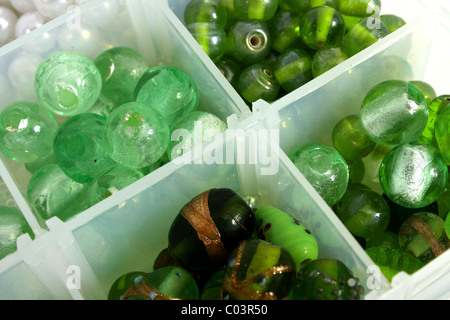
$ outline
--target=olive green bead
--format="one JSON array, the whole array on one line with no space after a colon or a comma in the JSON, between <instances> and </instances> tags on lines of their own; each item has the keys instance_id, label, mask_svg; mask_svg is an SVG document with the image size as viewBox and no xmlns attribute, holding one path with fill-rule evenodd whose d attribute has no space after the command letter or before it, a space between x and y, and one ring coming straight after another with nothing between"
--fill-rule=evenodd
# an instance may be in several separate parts
<instances>
[{"instance_id":1,"label":"olive green bead","mask_svg":"<svg viewBox=\"0 0 450 320\"><path fill-rule=\"evenodd\" d=\"M305 51L297 49L292 49L279 55L276 60L273 69L275 77L280 85L286 92L290 92L298 88L313 79L312 72L312 59L309 54Z\"/></svg>"},{"instance_id":2,"label":"olive green bead","mask_svg":"<svg viewBox=\"0 0 450 320\"><path fill-rule=\"evenodd\" d=\"M371 18L364 18L352 27L344 37L344 47L348 54L352 56L370 46L386 36L390 33L388 27L380 20L374 20L375 25L371 24Z\"/></svg>"},{"instance_id":3,"label":"olive green bead","mask_svg":"<svg viewBox=\"0 0 450 320\"><path fill-rule=\"evenodd\" d=\"M184 11L184 21L186 25L193 23L199 22L203 22L214 23L219 25L223 28L225 28L227 24L228 16L227 10L221 0L191 0L187 5Z\"/></svg>"},{"instance_id":4,"label":"olive green bead","mask_svg":"<svg viewBox=\"0 0 450 320\"><path fill-rule=\"evenodd\" d=\"M301 15L305 14L309 9L321 6L327 6L335 8L337 8L337 4L338 0L288 0L287 3L288 10L295 12Z\"/></svg>"},{"instance_id":5,"label":"olive green bead","mask_svg":"<svg viewBox=\"0 0 450 320\"><path fill-rule=\"evenodd\" d=\"M397 30L406 24L405 20L399 16L391 14L382 14L384 15L380 15L380 19L388 28L390 32L391 33Z\"/></svg>"},{"instance_id":6,"label":"olive green bead","mask_svg":"<svg viewBox=\"0 0 450 320\"><path fill-rule=\"evenodd\" d=\"M418 136L417 142L425 144L430 144L438 148L435 134L436 122L439 116L442 111L450 102L450 95L442 95L435 98L429 103L427 103L428 107L428 118L427 123L425 128L419 137Z\"/></svg>"},{"instance_id":7,"label":"olive green bead","mask_svg":"<svg viewBox=\"0 0 450 320\"><path fill-rule=\"evenodd\" d=\"M238 87L237 89L240 94L247 102L252 103L260 99L262 99L268 102L273 102L277 97L280 90L280 85L274 75L271 66L266 63L256 63L245 68L241 73L238 80Z\"/></svg>"},{"instance_id":8,"label":"olive green bead","mask_svg":"<svg viewBox=\"0 0 450 320\"><path fill-rule=\"evenodd\" d=\"M349 170L349 183L360 183L364 179L366 170L365 169L365 165L362 159L358 158L352 159L346 159L344 158L348 166Z\"/></svg>"},{"instance_id":9,"label":"olive green bead","mask_svg":"<svg viewBox=\"0 0 450 320\"><path fill-rule=\"evenodd\" d=\"M205 52L211 59L213 62L217 62L219 60L223 57L227 50L227 36L225 32L224 28L219 25L214 23L202 22L190 23L192 24L187 25L188 30L196 40Z\"/></svg>"},{"instance_id":10,"label":"olive green bead","mask_svg":"<svg viewBox=\"0 0 450 320\"><path fill-rule=\"evenodd\" d=\"M450 124L449 126L450 120L450 105L447 105L445 108L439 115L436 122L435 135L438 147L443 157L448 165L450 165Z\"/></svg>"},{"instance_id":11,"label":"olive green bead","mask_svg":"<svg viewBox=\"0 0 450 320\"><path fill-rule=\"evenodd\" d=\"M366 250L367 248L376 247L387 247L393 249L400 249L399 244L398 234L388 230L386 230L382 232L372 236L366 239Z\"/></svg>"},{"instance_id":12,"label":"olive green bead","mask_svg":"<svg viewBox=\"0 0 450 320\"><path fill-rule=\"evenodd\" d=\"M203 287L202 290L200 297L200 300L221 300L222 298L222 288L223 280L225 272L225 268L221 268L210 277Z\"/></svg>"},{"instance_id":13,"label":"olive green bead","mask_svg":"<svg viewBox=\"0 0 450 320\"><path fill-rule=\"evenodd\" d=\"M417 80L409 81L409 83L413 85L420 90L423 94L425 98L428 105L432 103L432 102L436 97L436 92L432 86L428 83L423 81Z\"/></svg>"},{"instance_id":14,"label":"olive green bead","mask_svg":"<svg viewBox=\"0 0 450 320\"><path fill-rule=\"evenodd\" d=\"M336 45L329 45L324 47L317 50L313 57L312 64L312 71L313 77L317 77L329 70L340 64L349 58L349 56L343 48L342 46Z\"/></svg>"},{"instance_id":15,"label":"olive green bead","mask_svg":"<svg viewBox=\"0 0 450 320\"><path fill-rule=\"evenodd\" d=\"M241 65L234 60L234 59L228 57L224 57L217 62L216 61L216 66L230 84L235 88L237 87L239 76L242 70Z\"/></svg>"},{"instance_id":16,"label":"olive green bead","mask_svg":"<svg viewBox=\"0 0 450 320\"><path fill-rule=\"evenodd\" d=\"M298 15L290 11L279 11L269 22L269 29L272 39L272 49L279 53L283 53L290 49L303 49L305 46L301 38L300 27L301 20L301 16Z\"/></svg>"},{"instance_id":17,"label":"olive green bead","mask_svg":"<svg viewBox=\"0 0 450 320\"><path fill-rule=\"evenodd\" d=\"M239 20L253 20L268 21L274 16L278 9L278 0L234 0L233 4L234 6L234 11Z\"/></svg>"},{"instance_id":18,"label":"olive green bead","mask_svg":"<svg viewBox=\"0 0 450 320\"><path fill-rule=\"evenodd\" d=\"M133 271L122 275L116 279L109 289L107 300L122 300L124 295L129 288L135 285L143 284L143 278L146 273L138 271Z\"/></svg>"},{"instance_id":19,"label":"olive green bead","mask_svg":"<svg viewBox=\"0 0 450 320\"><path fill-rule=\"evenodd\" d=\"M338 0L338 4L337 8L339 12L346 15L360 17L367 17L373 15L378 15L381 11L381 0Z\"/></svg>"}]
</instances>

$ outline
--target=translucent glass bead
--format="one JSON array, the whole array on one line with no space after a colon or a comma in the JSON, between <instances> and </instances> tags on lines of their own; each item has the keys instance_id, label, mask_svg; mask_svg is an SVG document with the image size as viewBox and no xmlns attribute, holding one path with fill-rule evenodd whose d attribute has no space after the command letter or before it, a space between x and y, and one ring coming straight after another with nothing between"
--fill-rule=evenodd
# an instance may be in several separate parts
<instances>
[{"instance_id":1,"label":"translucent glass bead","mask_svg":"<svg viewBox=\"0 0 450 320\"><path fill-rule=\"evenodd\" d=\"M191 0L187 5L184 12L184 21L187 26L192 23L201 22L214 23L221 26L224 29L227 25L227 21L228 15L226 7L223 4L221 0Z\"/></svg>"},{"instance_id":2,"label":"translucent glass bead","mask_svg":"<svg viewBox=\"0 0 450 320\"><path fill-rule=\"evenodd\" d=\"M172 128L172 138L167 151L170 159L172 160L180 156L186 152L206 142L211 141L214 136L226 130L227 124L216 116L210 113L202 111L195 111L184 116L177 121Z\"/></svg>"},{"instance_id":3,"label":"translucent glass bead","mask_svg":"<svg viewBox=\"0 0 450 320\"><path fill-rule=\"evenodd\" d=\"M28 224L26 220L22 214L18 209L14 207L4 206L0 206L0 260L17 250L17 244L16 242L17 238L24 234L28 234L32 237L34 237L33 231Z\"/></svg>"},{"instance_id":4,"label":"translucent glass bead","mask_svg":"<svg viewBox=\"0 0 450 320\"><path fill-rule=\"evenodd\" d=\"M150 68L143 74L136 87L134 96L136 101L147 104L159 112L169 125L180 117L197 109L199 101L199 92L196 84L190 75L178 68L171 66L155 66Z\"/></svg>"},{"instance_id":5,"label":"translucent glass bead","mask_svg":"<svg viewBox=\"0 0 450 320\"><path fill-rule=\"evenodd\" d=\"M289 157L294 164L310 183L329 206L332 206L342 198L347 189L349 178L349 173L348 166L344 159L335 148L329 146L321 143L309 143L299 147L290 153Z\"/></svg>"},{"instance_id":6,"label":"translucent glass bead","mask_svg":"<svg viewBox=\"0 0 450 320\"><path fill-rule=\"evenodd\" d=\"M381 11L381 0L337 0L338 5L337 7L338 11L346 15L350 16L363 17L367 17L373 15L378 15Z\"/></svg>"},{"instance_id":7,"label":"translucent glass bead","mask_svg":"<svg viewBox=\"0 0 450 320\"><path fill-rule=\"evenodd\" d=\"M52 151L53 144L53 140L58 129L58 123L52 114L38 103L30 101L19 101L11 104L4 109L0 114L0 151L7 157L15 161L26 163L36 161L44 157Z\"/></svg>"},{"instance_id":8,"label":"translucent glass bead","mask_svg":"<svg viewBox=\"0 0 450 320\"><path fill-rule=\"evenodd\" d=\"M380 183L386 195L394 202L408 208L419 208L424 207L436 201L444 192L447 184L448 176L448 169L445 161L437 149L429 145L417 144L403 144L390 151L385 157L380 166Z\"/></svg>"},{"instance_id":9,"label":"translucent glass bead","mask_svg":"<svg viewBox=\"0 0 450 320\"><path fill-rule=\"evenodd\" d=\"M280 0L280 6L282 6L282 2L286 10L292 11L297 13L298 14L303 15L309 10L316 7L322 6L326 6L334 8L337 8L337 1L339 0L286 0L282 1Z\"/></svg>"},{"instance_id":10,"label":"translucent glass bead","mask_svg":"<svg viewBox=\"0 0 450 320\"><path fill-rule=\"evenodd\" d=\"M399 249L399 243L398 234L388 230L386 230L382 232L370 237L366 240L366 250L367 248L376 247L385 247L393 249Z\"/></svg>"},{"instance_id":11,"label":"translucent glass bead","mask_svg":"<svg viewBox=\"0 0 450 320\"><path fill-rule=\"evenodd\" d=\"M124 167L120 165L117 165L96 177L90 184L88 192L88 197L89 205L92 206L97 203L113 195L124 188L130 185L145 176L141 171L130 168Z\"/></svg>"},{"instance_id":12,"label":"translucent glass bead","mask_svg":"<svg viewBox=\"0 0 450 320\"><path fill-rule=\"evenodd\" d=\"M375 19L373 18L364 18L357 23L348 31L344 37L344 47L347 52L350 56L354 55L375 43L386 36L390 33L388 27L380 20L374 20L375 27L369 19Z\"/></svg>"},{"instance_id":13,"label":"translucent glass bead","mask_svg":"<svg viewBox=\"0 0 450 320\"><path fill-rule=\"evenodd\" d=\"M223 279L225 271L225 267L220 269L215 273L211 276L203 287L201 291L201 294L200 299L203 300L221 300L222 294L222 287Z\"/></svg>"},{"instance_id":14,"label":"translucent glass bead","mask_svg":"<svg viewBox=\"0 0 450 320\"><path fill-rule=\"evenodd\" d=\"M12 10L6 7L0 7L0 19L2 20L2 24L0 30L0 46L2 46L11 41L15 38L15 28L18 17L17 16Z\"/></svg>"},{"instance_id":15,"label":"translucent glass bead","mask_svg":"<svg viewBox=\"0 0 450 320\"><path fill-rule=\"evenodd\" d=\"M278 0L234 0L234 10L236 15L238 19L243 20L251 20L268 21L274 16L278 9Z\"/></svg>"},{"instance_id":16,"label":"translucent glass bead","mask_svg":"<svg viewBox=\"0 0 450 320\"><path fill-rule=\"evenodd\" d=\"M109 168L115 165L115 163L108 154L105 143L104 132L106 128L106 119L99 115L91 113L84 113L68 118L60 127L54 141L54 152L58 162L63 171L72 179L80 183L87 183Z\"/></svg>"},{"instance_id":17,"label":"translucent glass bead","mask_svg":"<svg viewBox=\"0 0 450 320\"><path fill-rule=\"evenodd\" d=\"M349 58L348 54L345 51L342 46L334 45L329 45L323 47L316 51L313 57L312 66L312 71L313 77L317 77L322 74L338 65L343 62Z\"/></svg>"},{"instance_id":18,"label":"translucent glass bead","mask_svg":"<svg viewBox=\"0 0 450 320\"><path fill-rule=\"evenodd\" d=\"M68 177L57 164L52 164L43 167L32 176L28 184L27 193L28 200L35 210L37 214L41 219L46 220L56 216L65 222L72 217L88 208L87 194L88 184L83 184L76 182Z\"/></svg>"},{"instance_id":19,"label":"translucent glass bead","mask_svg":"<svg viewBox=\"0 0 450 320\"><path fill-rule=\"evenodd\" d=\"M435 135L438 147L447 164L450 165L450 105L447 105L443 111L440 114L436 122Z\"/></svg>"},{"instance_id":20,"label":"translucent glass bead","mask_svg":"<svg viewBox=\"0 0 450 320\"><path fill-rule=\"evenodd\" d=\"M134 285L138 285L143 283L143 278L146 273L138 271L133 271L122 275L114 281L109 290L107 300L122 300L127 290Z\"/></svg>"},{"instance_id":21,"label":"translucent glass bead","mask_svg":"<svg viewBox=\"0 0 450 320\"><path fill-rule=\"evenodd\" d=\"M309 54L305 51L297 49L293 49L281 54L277 57L273 67L275 77L282 88L287 92L291 92L313 79L312 72L312 59Z\"/></svg>"},{"instance_id":22,"label":"translucent glass bead","mask_svg":"<svg viewBox=\"0 0 450 320\"><path fill-rule=\"evenodd\" d=\"M131 168L140 169L156 163L166 152L170 139L170 132L168 124L156 110L149 105L138 102L130 102L118 107L112 111L107 120L104 133L106 138L108 151L112 158L118 163Z\"/></svg>"},{"instance_id":23,"label":"translucent glass bead","mask_svg":"<svg viewBox=\"0 0 450 320\"><path fill-rule=\"evenodd\" d=\"M304 45L303 41L301 39L300 26L301 20L300 16L290 11L279 11L268 23L269 27L269 31L271 35L272 41L271 45L273 50L277 52L282 53L290 49L303 49Z\"/></svg>"},{"instance_id":24,"label":"translucent glass bead","mask_svg":"<svg viewBox=\"0 0 450 320\"><path fill-rule=\"evenodd\" d=\"M36 93L41 103L47 108L54 113L63 116L70 116L88 111L98 100L102 87L102 79L98 70L93 61L81 54L71 51L58 51L47 56L40 64L36 71L35 80L35 87Z\"/></svg>"},{"instance_id":25,"label":"translucent glass bead","mask_svg":"<svg viewBox=\"0 0 450 320\"><path fill-rule=\"evenodd\" d=\"M362 125L372 140L379 144L386 146L393 146L414 141L418 138L426 126L428 118L428 109L426 101L421 91L414 86L404 81L398 80L388 80L375 86L368 92L363 101L360 113Z\"/></svg>"},{"instance_id":26,"label":"translucent glass bead","mask_svg":"<svg viewBox=\"0 0 450 320\"><path fill-rule=\"evenodd\" d=\"M260 99L270 102L274 101L277 97L280 90L280 86L273 73L273 70L269 63L256 63L245 68L241 73L238 80L238 91L247 102L252 103Z\"/></svg>"},{"instance_id":27,"label":"translucent glass bead","mask_svg":"<svg viewBox=\"0 0 450 320\"><path fill-rule=\"evenodd\" d=\"M409 81L409 83L410 83L420 90L423 94L425 98L428 105L432 103L432 102L436 97L436 93L434 89L429 83L422 81L417 80Z\"/></svg>"},{"instance_id":28,"label":"translucent glass bead","mask_svg":"<svg viewBox=\"0 0 450 320\"><path fill-rule=\"evenodd\" d=\"M430 144L437 147L437 143L435 134L436 122L440 114L444 109L450 102L450 95L442 95L433 99L428 105L428 119L427 124L425 128L422 133L417 140L417 142L425 144Z\"/></svg>"},{"instance_id":29,"label":"translucent glass bead","mask_svg":"<svg viewBox=\"0 0 450 320\"><path fill-rule=\"evenodd\" d=\"M147 63L140 53L131 48L125 47L115 47L102 52L94 61L94 62L102 77L102 88L100 98L107 103L117 106L133 101L135 88L138 82L144 73L149 67Z\"/></svg>"},{"instance_id":30,"label":"translucent glass bead","mask_svg":"<svg viewBox=\"0 0 450 320\"><path fill-rule=\"evenodd\" d=\"M224 55L227 49L227 36L223 27L219 25L214 23L202 22L190 23L192 24L187 25L187 29L200 45L205 52L211 59L214 63L221 59Z\"/></svg>"},{"instance_id":31,"label":"translucent glass bead","mask_svg":"<svg viewBox=\"0 0 450 320\"><path fill-rule=\"evenodd\" d=\"M388 28L390 32L391 33L395 31L406 24L405 20L404 19L396 15L390 14L383 14L385 15L380 15L380 19Z\"/></svg>"},{"instance_id":32,"label":"translucent glass bead","mask_svg":"<svg viewBox=\"0 0 450 320\"><path fill-rule=\"evenodd\" d=\"M313 8L306 12L302 19L300 27L301 36L304 43L310 48L314 50L318 50L326 45L340 43L344 37L345 29L345 23L338 11L331 7L323 6Z\"/></svg>"},{"instance_id":33,"label":"translucent glass bead","mask_svg":"<svg viewBox=\"0 0 450 320\"><path fill-rule=\"evenodd\" d=\"M241 70L241 65L235 61L235 60L228 57L225 57L221 59L216 63L216 66L219 70L233 87L236 89L239 76L242 69Z\"/></svg>"},{"instance_id":34,"label":"translucent glass bead","mask_svg":"<svg viewBox=\"0 0 450 320\"><path fill-rule=\"evenodd\" d=\"M350 115L339 121L333 129L332 136L333 145L344 158L348 159L363 158L370 154L375 147L375 143L370 138L362 125L361 120L359 115Z\"/></svg>"},{"instance_id":35,"label":"translucent glass bead","mask_svg":"<svg viewBox=\"0 0 450 320\"><path fill-rule=\"evenodd\" d=\"M247 20L245 21L239 21L232 26L231 27L228 33L228 48L227 53L234 57L238 62L249 65L260 61L269 55L271 48L271 37L268 25L264 22L253 20Z\"/></svg>"}]
</instances>

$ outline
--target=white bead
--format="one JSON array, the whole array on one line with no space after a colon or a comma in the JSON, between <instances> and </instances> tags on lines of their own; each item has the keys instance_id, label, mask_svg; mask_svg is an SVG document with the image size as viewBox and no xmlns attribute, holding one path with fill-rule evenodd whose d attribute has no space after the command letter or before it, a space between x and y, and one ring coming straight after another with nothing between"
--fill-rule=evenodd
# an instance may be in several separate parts
<instances>
[{"instance_id":1,"label":"white bead","mask_svg":"<svg viewBox=\"0 0 450 320\"><path fill-rule=\"evenodd\" d=\"M25 35L43 25L46 21L45 17L38 12L36 11L32 11L34 12L28 12L21 15L18 19L16 23L15 30L15 34L16 38Z\"/></svg>"},{"instance_id":2,"label":"white bead","mask_svg":"<svg viewBox=\"0 0 450 320\"><path fill-rule=\"evenodd\" d=\"M15 13L11 10L5 7L0 7L0 46L2 46L15 38L15 26L17 21L17 17Z\"/></svg>"},{"instance_id":3,"label":"white bead","mask_svg":"<svg viewBox=\"0 0 450 320\"><path fill-rule=\"evenodd\" d=\"M34 11L36 10L36 8L33 1L29 0L10 0L11 5L13 6L16 11L20 13L24 13Z\"/></svg>"},{"instance_id":4,"label":"white bead","mask_svg":"<svg viewBox=\"0 0 450 320\"><path fill-rule=\"evenodd\" d=\"M121 4L116 0L105 0L100 2L94 6L90 7L89 10L84 11L82 17L82 22L93 26L102 27L107 25L114 21L123 9ZM76 5L80 6L81 5L90 1L91 0L76 0Z\"/></svg>"},{"instance_id":5,"label":"white bead","mask_svg":"<svg viewBox=\"0 0 450 320\"><path fill-rule=\"evenodd\" d=\"M33 0L36 8L42 15L50 19L56 18L57 17L67 12L69 8L75 4L75 0Z\"/></svg>"}]
</instances>

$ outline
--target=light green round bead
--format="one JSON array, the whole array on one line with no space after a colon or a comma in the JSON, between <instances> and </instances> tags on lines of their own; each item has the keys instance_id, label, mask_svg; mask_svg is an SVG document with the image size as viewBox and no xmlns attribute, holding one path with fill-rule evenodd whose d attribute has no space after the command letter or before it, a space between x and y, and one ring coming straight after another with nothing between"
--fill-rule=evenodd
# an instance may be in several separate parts
<instances>
[{"instance_id":1,"label":"light green round bead","mask_svg":"<svg viewBox=\"0 0 450 320\"><path fill-rule=\"evenodd\" d=\"M268 21L274 16L278 9L278 0L234 0L234 11L238 19L243 20L251 20Z\"/></svg>"},{"instance_id":2,"label":"light green round bead","mask_svg":"<svg viewBox=\"0 0 450 320\"><path fill-rule=\"evenodd\" d=\"M28 233L32 238L34 235L31 228L22 214L18 209L14 207L4 206L0 206L0 260L17 250L17 244L16 242L17 238L24 234Z\"/></svg>"},{"instance_id":3,"label":"light green round bead","mask_svg":"<svg viewBox=\"0 0 450 320\"><path fill-rule=\"evenodd\" d=\"M450 105L447 105L443 111L442 111L437 119L436 123L435 134L436 139L439 149L447 164L450 165Z\"/></svg>"}]
</instances>

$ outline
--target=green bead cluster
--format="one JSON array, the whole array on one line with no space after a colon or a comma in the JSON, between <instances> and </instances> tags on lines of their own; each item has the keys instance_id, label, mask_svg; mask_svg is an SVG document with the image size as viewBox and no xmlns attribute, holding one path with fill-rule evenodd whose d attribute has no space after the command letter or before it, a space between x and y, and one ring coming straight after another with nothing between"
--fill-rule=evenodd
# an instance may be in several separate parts
<instances>
[{"instance_id":1,"label":"green bead cluster","mask_svg":"<svg viewBox=\"0 0 450 320\"><path fill-rule=\"evenodd\" d=\"M27 198L39 221L44 225L46 220L55 216L64 221L118 192L156 169L226 129L226 123L213 114L197 111L199 104L199 91L193 78L181 69L167 65L149 65L140 53L130 47L114 47L101 52L93 61L82 54L70 51L58 51L50 54L42 60L35 74L35 85L37 101L17 101L6 107L0 114L0 150L7 158L22 163L32 175L27 187ZM201 137L194 136L198 126L202 126ZM174 134L178 141L171 141Z\"/></svg>"},{"instance_id":2,"label":"green bead cluster","mask_svg":"<svg viewBox=\"0 0 450 320\"><path fill-rule=\"evenodd\" d=\"M319 258L319 246L314 236L305 226L288 214L272 206L265 206L257 209L252 207L232 189L210 189L195 197L183 207L172 223L169 233L168 248L162 250L154 262L152 272L129 272L120 276L111 286L108 299L113 300L127 300L131 299L150 300L154 299L221 300L276 300L280 299L303 300L358 300L364 294L364 290L349 268L339 260Z\"/></svg>"},{"instance_id":3,"label":"green bead cluster","mask_svg":"<svg viewBox=\"0 0 450 320\"><path fill-rule=\"evenodd\" d=\"M406 23L402 18L391 14L381 14L381 0L201 0L191 0L186 7L184 13L184 23L195 39L235 89L249 105L261 98L270 103L288 93L293 91L393 32ZM234 65L233 71L224 66Z\"/></svg>"}]
</instances>

